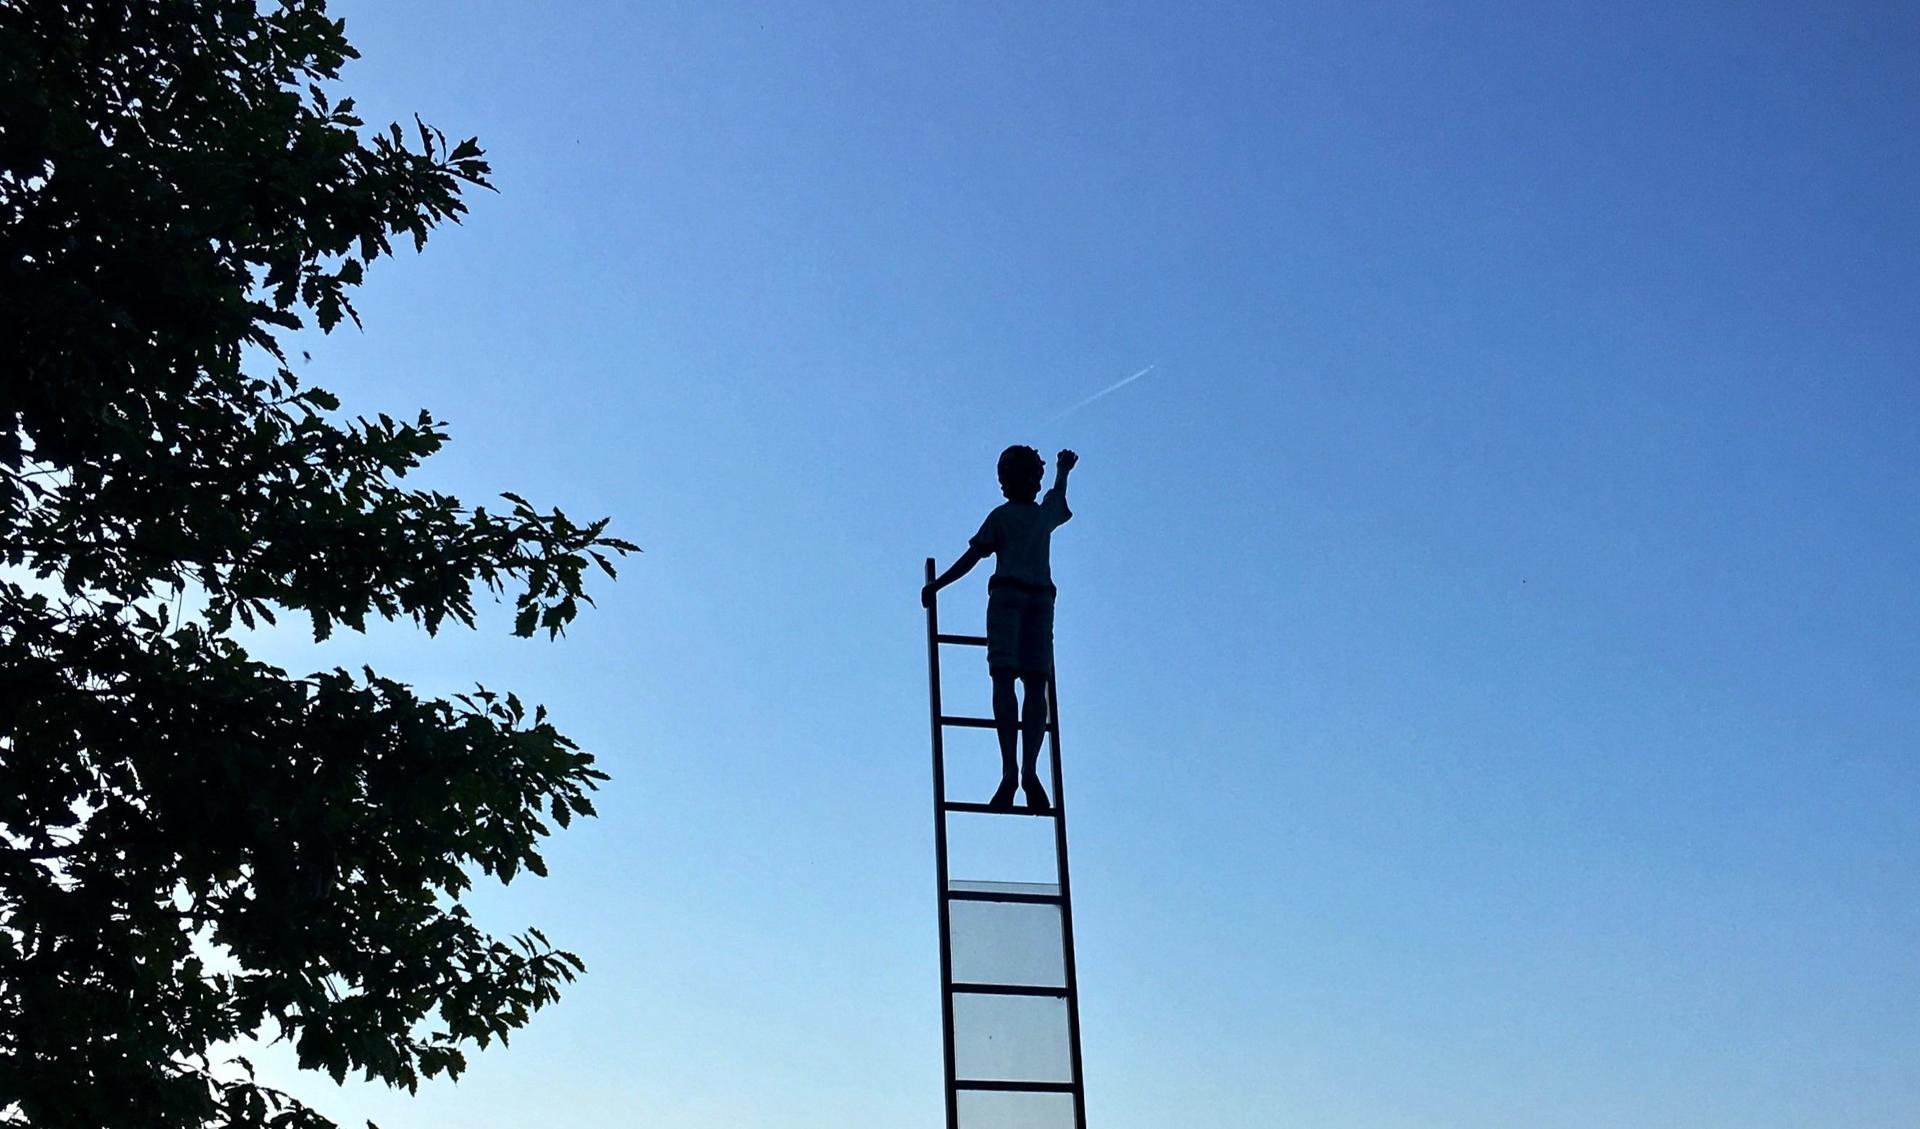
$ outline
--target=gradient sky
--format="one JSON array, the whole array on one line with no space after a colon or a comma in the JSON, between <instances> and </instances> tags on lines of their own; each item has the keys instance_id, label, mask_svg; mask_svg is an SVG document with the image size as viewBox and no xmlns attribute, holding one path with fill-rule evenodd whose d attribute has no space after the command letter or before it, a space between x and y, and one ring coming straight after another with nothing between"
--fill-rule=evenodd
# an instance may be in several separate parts
<instances>
[{"instance_id":1,"label":"gradient sky","mask_svg":"<svg viewBox=\"0 0 1920 1129\"><path fill-rule=\"evenodd\" d=\"M613 775L594 820L551 841L552 878L482 891L475 913L501 932L536 924L589 961L590 975L515 1040L413 1098L308 1077L289 1083L349 1125L932 1129L940 1123L940 1050L920 575L924 556L950 561L997 498L992 460L1013 441L1083 454L1054 556L1090 1123L1102 1129L1889 1128L1920 1124L1920 459L1919 12L1901 4L569 4L335 2L361 52L343 84L373 123L412 114L487 145L500 186L421 257L380 264L360 300L367 326L317 343L307 374L361 412L435 409L456 437L422 478L477 502L508 488L614 526L646 548L560 645L509 639L504 612L475 633L260 637L263 655L299 671L365 662L436 694L484 682L546 703ZM946 623L979 619L980 574L947 593ZM985 702L985 675L964 652L948 685ZM1053 423L1061 409L1150 364L1153 373Z\"/></svg>"}]
</instances>

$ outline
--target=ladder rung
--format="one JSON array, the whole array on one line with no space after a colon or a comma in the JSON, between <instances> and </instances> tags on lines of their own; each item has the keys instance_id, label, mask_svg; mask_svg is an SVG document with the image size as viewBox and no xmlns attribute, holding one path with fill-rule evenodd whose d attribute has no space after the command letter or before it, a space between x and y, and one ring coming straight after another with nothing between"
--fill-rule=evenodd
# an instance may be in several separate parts
<instances>
[{"instance_id":1,"label":"ladder rung","mask_svg":"<svg viewBox=\"0 0 1920 1129\"><path fill-rule=\"evenodd\" d=\"M944 644L985 646L989 643L985 636L977 635L953 634L942 633L936 635L937 642Z\"/></svg>"},{"instance_id":2,"label":"ladder rung","mask_svg":"<svg viewBox=\"0 0 1920 1129\"><path fill-rule=\"evenodd\" d=\"M943 804L943 811L948 812L1025 816L1054 817L1062 811L1057 803L1051 805L1048 811L1038 812L1025 807L997 806L988 803L955 801L948 801Z\"/></svg>"},{"instance_id":3,"label":"ladder rung","mask_svg":"<svg viewBox=\"0 0 1920 1129\"><path fill-rule=\"evenodd\" d=\"M1075 1083L1063 1082L1010 1081L977 1079L955 1079L954 1088L961 1090L1051 1093L1076 1093L1080 1087Z\"/></svg>"},{"instance_id":4,"label":"ladder rung","mask_svg":"<svg viewBox=\"0 0 1920 1129\"><path fill-rule=\"evenodd\" d=\"M944 715L940 716L940 725L945 726L992 729L997 728L997 723L989 718L978 718Z\"/></svg>"},{"instance_id":5,"label":"ladder rung","mask_svg":"<svg viewBox=\"0 0 1920 1129\"><path fill-rule=\"evenodd\" d=\"M947 897L952 900L1036 904L1059 904L1063 901L1059 894L1048 894L963 890L948 890Z\"/></svg>"},{"instance_id":6,"label":"ladder rung","mask_svg":"<svg viewBox=\"0 0 1920 1129\"><path fill-rule=\"evenodd\" d=\"M941 715L939 720L942 726L969 728L995 729L999 726L996 721L990 718L965 717L950 715ZM1053 733L1056 727L1050 720L1045 727L1046 732ZM1024 724L1018 727L1024 729Z\"/></svg>"},{"instance_id":7,"label":"ladder rung","mask_svg":"<svg viewBox=\"0 0 1920 1129\"><path fill-rule=\"evenodd\" d=\"M957 993L1065 998L1069 991L1063 986L1042 986L963 982L956 982L951 985L951 991Z\"/></svg>"}]
</instances>

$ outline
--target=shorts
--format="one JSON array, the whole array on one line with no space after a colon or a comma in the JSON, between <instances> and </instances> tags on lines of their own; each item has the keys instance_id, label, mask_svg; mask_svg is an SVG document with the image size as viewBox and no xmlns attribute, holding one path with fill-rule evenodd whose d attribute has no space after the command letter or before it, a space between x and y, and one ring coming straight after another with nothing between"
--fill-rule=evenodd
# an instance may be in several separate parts
<instances>
[{"instance_id":1,"label":"shorts","mask_svg":"<svg viewBox=\"0 0 1920 1129\"><path fill-rule=\"evenodd\" d=\"M1051 674L1053 666L1053 637L1054 597L1052 592L998 585L990 590L987 608L987 658L990 671L1011 673L1024 676L1045 676Z\"/></svg>"}]
</instances>

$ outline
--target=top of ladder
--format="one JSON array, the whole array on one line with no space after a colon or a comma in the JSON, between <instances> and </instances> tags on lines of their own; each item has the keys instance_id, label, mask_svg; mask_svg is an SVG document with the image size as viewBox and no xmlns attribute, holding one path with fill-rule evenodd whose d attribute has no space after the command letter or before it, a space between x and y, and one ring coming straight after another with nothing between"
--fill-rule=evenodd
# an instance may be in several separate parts
<instances>
[{"instance_id":1,"label":"top of ladder","mask_svg":"<svg viewBox=\"0 0 1920 1129\"><path fill-rule=\"evenodd\" d=\"M950 728L999 729L994 719L947 714L941 704L940 645L988 646L986 636L939 632L937 600L926 600L935 824L934 832L939 928L946 1129L962 1129L961 1094L979 1091L1063 1095L1070 1099L1073 1127L1086 1129L1085 1094L1081 1059L1077 975L1075 961L1057 689L1051 670L1045 681L1047 707L1044 731L1050 748L1051 804L1037 812L1030 807L950 800L946 794L944 742ZM1003 976L956 978L951 911L957 906L997 903L1024 904L1046 919L1044 907L1056 907L1061 955L1060 980ZM1045 1074L995 1069L999 1077L982 1077L979 1068L989 1064L974 1054L964 1073L956 1053L955 1001L983 997L1051 999L1060 1001L1066 1057L1065 1064L1049 1063ZM947 866L947 815L960 812L1050 818L1056 870L1055 883L953 880ZM926 580L935 579L935 561L926 560ZM975 1004L969 1004L970 1023L981 1023ZM969 967L976 973L985 971L976 962Z\"/></svg>"}]
</instances>

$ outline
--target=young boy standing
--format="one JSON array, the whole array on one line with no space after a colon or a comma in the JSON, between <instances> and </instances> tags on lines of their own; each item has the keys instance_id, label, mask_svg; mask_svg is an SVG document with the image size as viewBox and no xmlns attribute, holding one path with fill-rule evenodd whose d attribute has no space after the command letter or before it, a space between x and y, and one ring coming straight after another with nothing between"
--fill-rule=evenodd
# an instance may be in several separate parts
<instances>
[{"instance_id":1,"label":"young boy standing","mask_svg":"<svg viewBox=\"0 0 1920 1129\"><path fill-rule=\"evenodd\" d=\"M1044 476L1045 462L1034 448L1018 445L1007 448L998 459L998 477L1006 502L991 511L958 560L937 579L923 587L922 604L930 605L934 593L960 578L991 554L997 561L989 586L987 617L988 662L993 688L993 710L1002 758L1002 780L990 803L1009 808L1016 788L1016 733L1024 737L1024 755L1017 778L1031 810L1045 812L1051 807L1036 768L1046 726L1048 680L1053 668L1052 633L1055 590L1050 573L1050 533L1072 517L1066 498L1067 479L1078 458L1071 449L1058 452L1055 485L1036 503ZM1015 682L1024 683L1024 706L1016 699Z\"/></svg>"}]
</instances>

